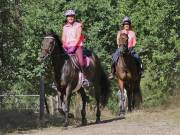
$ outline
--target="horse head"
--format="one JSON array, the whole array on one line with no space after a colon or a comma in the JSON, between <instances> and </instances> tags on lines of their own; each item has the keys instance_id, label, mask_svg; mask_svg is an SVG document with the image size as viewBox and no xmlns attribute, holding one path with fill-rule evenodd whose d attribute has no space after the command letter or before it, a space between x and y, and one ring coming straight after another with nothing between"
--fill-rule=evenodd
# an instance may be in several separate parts
<instances>
[{"instance_id":1,"label":"horse head","mask_svg":"<svg viewBox=\"0 0 180 135\"><path fill-rule=\"evenodd\" d=\"M128 34L124 33L120 33L119 41L118 46L118 47L120 50L122 54L126 54L128 51Z\"/></svg>"},{"instance_id":2,"label":"horse head","mask_svg":"<svg viewBox=\"0 0 180 135\"><path fill-rule=\"evenodd\" d=\"M52 31L50 32L48 32L45 37L43 37L41 48L41 52L38 58L38 61L41 62L43 61L54 52L56 45L56 44L60 44L60 42L57 35Z\"/></svg>"}]
</instances>

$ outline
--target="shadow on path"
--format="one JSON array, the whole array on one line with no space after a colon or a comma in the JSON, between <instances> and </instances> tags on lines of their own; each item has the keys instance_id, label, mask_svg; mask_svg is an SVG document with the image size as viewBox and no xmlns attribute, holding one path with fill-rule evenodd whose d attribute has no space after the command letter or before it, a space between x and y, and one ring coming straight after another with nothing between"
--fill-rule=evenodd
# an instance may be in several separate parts
<instances>
[{"instance_id":1,"label":"shadow on path","mask_svg":"<svg viewBox=\"0 0 180 135\"><path fill-rule=\"evenodd\" d=\"M63 122L63 117L59 115L60 116L55 116L45 115L43 120L41 122L39 119L39 114L34 112L30 110L25 110L21 111L17 110L7 110L5 111L0 111L0 135L4 134L8 132L19 131L25 131L29 130L34 129L44 128L52 126L58 126L58 127L62 126Z\"/></svg>"},{"instance_id":2,"label":"shadow on path","mask_svg":"<svg viewBox=\"0 0 180 135\"><path fill-rule=\"evenodd\" d=\"M98 124L102 124L111 122L119 120L122 120L126 118L117 117L115 118L113 118L105 120L100 121L100 123L92 122L88 123L85 125L77 125L75 128L87 126Z\"/></svg>"}]
</instances>

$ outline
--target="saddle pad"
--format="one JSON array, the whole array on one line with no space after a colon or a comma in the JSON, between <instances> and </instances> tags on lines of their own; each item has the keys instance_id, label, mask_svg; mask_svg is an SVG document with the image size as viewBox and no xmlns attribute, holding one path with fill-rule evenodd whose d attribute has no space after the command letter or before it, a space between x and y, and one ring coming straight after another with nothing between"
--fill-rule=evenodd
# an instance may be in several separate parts
<instances>
[{"instance_id":1,"label":"saddle pad","mask_svg":"<svg viewBox=\"0 0 180 135\"><path fill-rule=\"evenodd\" d=\"M88 67L89 67L90 63L91 57L84 56L83 58L85 66Z\"/></svg>"}]
</instances>

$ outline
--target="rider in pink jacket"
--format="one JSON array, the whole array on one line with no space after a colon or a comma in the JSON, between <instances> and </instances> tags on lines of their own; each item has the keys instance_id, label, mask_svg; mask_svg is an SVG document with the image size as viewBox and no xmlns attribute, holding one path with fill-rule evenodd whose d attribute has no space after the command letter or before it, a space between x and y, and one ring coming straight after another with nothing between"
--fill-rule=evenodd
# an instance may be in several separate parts
<instances>
[{"instance_id":1,"label":"rider in pink jacket","mask_svg":"<svg viewBox=\"0 0 180 135\"><path fill-rule=\"evenodd\" d=\"M82 34L82 24L78 22L75 21L75 11L73 10L67 10L65 14L67 18L67 22L64 26L63 28L62 39L63 47L67 53L72 54L70 53L75 53L77 55L79 63L82 68L84 67L83 56L83 48L84 36Z\"/></svg>"},{"instance_id":2,"label":"rider in pink jacket","mask_svg":"<svg viewBox=\"0 0 180 135\"><path fill-rule=\"evenodd\" d=\"M79 64L80 64L82 73L84 72L85 64L84 65L83 54L83 49L84 37L82 33L82 23L77 22L75 19L75 15L76 15L74 10L67 10L65 14L67 21L63 28L62 39L63 47L65 51L69 54L75 54L77 56ZM83 77L83 84L85 85L87 84L88 86L89 81ZM84 74L83 75L84 77Z\"/></svg>"},{"instance_id":3,"label":"rider in pink jacket","mask_svg":"<svg viewBox=\"0 0 180 135\"><path fill-rule=\"evenodd\" d=\"M117 39L119 39L120 33L124 33L128 34L128 48L131 48L135 46L136 44L136 36L134 31L130 30L122 29L124 30L119 31L117 35ZM126 27L125 25L124 27ZM118 42L117 43L118 45Z\"/></svg>"}]
</instances>

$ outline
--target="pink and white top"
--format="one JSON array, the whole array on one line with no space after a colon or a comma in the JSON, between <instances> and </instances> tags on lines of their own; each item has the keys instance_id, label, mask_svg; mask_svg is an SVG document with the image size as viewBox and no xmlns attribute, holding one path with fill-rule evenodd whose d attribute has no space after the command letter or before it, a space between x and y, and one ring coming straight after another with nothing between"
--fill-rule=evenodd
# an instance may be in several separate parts
<instances>
[{"instance_id":1,"label":"pink and white top","mask_svg":"<svg viewBox=\"0 0 180 135\"><path fill-rule=\"evenodd\" d=\"M74 24L68 24L70 23L65 24L63 28L63 47L66 48L78 46L83 46L84 38L84 37L81 33L80 39L77 39L77 35L78 31L80 31L82 28L81 29L82 25L82 24L77 22L72 23ZM77 41L78 40L80 41Z\"/></svg>"},{"instance_id":2,"label":"pink and white top","mask_svg":"<svg viewBox=\"0 0 180 135\"><path fill-rule=\"evenodd\" d=\"M125 30L121 30L121 34L122 33L128 34L128 48L134 47L136 44L136 37L135 32L131 30L127 31Z\"/></svg>"}]
</instances>

